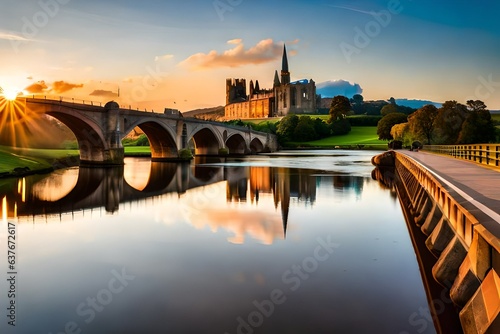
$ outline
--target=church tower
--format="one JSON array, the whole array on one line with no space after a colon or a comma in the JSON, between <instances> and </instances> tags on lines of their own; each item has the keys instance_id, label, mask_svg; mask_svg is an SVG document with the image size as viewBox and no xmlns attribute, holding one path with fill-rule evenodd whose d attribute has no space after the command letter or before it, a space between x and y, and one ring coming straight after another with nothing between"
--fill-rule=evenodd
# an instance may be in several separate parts
<instances>
[{"instance_id":1,"label":"church tower","mask_svg":"<svg viewBox=\"0 0 500 334\"><path fill-rule=\"evenodd\" d=\"M286 46L284 45L282 60L281 80L281 84L284 85L289 84L290 82L290 74L289 70L287 57Z\"/></svg>"}]
</instances>

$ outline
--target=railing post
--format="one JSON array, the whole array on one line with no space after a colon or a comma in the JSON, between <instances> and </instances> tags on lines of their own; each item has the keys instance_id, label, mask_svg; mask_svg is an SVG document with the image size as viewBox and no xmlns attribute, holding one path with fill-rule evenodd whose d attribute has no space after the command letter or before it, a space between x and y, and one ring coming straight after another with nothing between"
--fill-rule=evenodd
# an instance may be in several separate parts
<instances>
[{"instance_id":1,"label":"railing post","mask_svg":"<svg viewBox=\"0 0 500 334\"><path fill-rule=\"evenodd\" d=\"M499 153L500 149L500 146L496 146L495 151L496 158L495 161L495 166L499 167L500 151Z\"/></svg>"}]
</instances>

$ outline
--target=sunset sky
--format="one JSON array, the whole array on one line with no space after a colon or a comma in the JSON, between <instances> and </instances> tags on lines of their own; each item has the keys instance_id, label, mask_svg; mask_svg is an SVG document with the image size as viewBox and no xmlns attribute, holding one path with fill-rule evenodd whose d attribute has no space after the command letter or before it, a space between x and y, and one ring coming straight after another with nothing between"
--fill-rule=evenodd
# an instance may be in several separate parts
<instances>
[{"instance_id":1,"label":"sunset sky","mask_svg":"<svg viewBox=\"0 0 500 334\"><path fill-rule=\"evenodd\" d=\"M362 93L366 100L396 98L420 99L438 102L454 99L463 103L470 98L484 100L490 109L500 109L500 1L455 1L405 0L377 1L355 0L273 1L251 0L197 0L175 1L145 0L3 0L0 13L0 87L31 93L98 101L116 100L122 105L162 111L164 107L177 108L182 111L225 104L225 78L258 79L262 88L271 87L274 71L280 69L283 44L286 43L292 80L314 79L324 95Z\"/></svg>"}]
</instances>

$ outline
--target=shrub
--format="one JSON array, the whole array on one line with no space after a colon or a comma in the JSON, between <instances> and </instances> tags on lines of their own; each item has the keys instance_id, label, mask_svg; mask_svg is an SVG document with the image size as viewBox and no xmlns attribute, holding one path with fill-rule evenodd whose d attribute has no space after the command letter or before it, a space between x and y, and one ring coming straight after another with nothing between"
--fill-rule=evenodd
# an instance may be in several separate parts
<instances>
[{"instance_id":1,"label":"shrub","mask_svg":"<svg viewBox=\"0 0 500 334\"><path fill-rule=\"evenodd\" d=\"M178 155L181 160L189 160L193 159L193 155L191 150L187 148L183 148L185 149L181 149L178 151Z\"/></svg>"},{"instance_id":2,"label":"shrub","mask_svg":"<svg viewBox=\"0 0 500 334\"><path fill-rule=\"evenodd\" d=\"M421 149L423 146L421 142L419 141L414 141L412 144L412 149Z\"/></svg>"},{"instance_id":3,"label":"shrub","mask_svg":"<svg viewBox=\"0 0 500 334\"><path fill-rule=\"evenodd\" d=\"M402 149L403 145L403 142L399 140L392 140L388 145L389 149L397 150L398 149Z\"/></svg>"},{"instance_id":4,"label":"shrub","mask_svg":"<svg viewBox=\"0 0 500 334\"><path fill-rule=\"evenodd\" d=\"M145 134L143 134L137 139L136 144L138 146L150 146L150 144L148 138Z\"/></svg>"},{"instance_id":5,"label":"shrub","mask_svg":"<svg viewBox=\"0 0 500 334\"><path fill-rule=\"evenodd\" d=\"M332 135L341 135L348 134L351 130L351 126L348 120L346 119L340 119L335 121L334 121L330 124L332 132Z\"/></svg>"},{"instance_id":6,"label":"shrub","mask_svg":"<svg viewBox=\"0 0 500 334\"><path fill-rule=\"evenodd\" d=\"M229 155L229 149L225 147L221 148L219 148L218 154L222 156L227 155Z\"/></svg>"}]
</instances>

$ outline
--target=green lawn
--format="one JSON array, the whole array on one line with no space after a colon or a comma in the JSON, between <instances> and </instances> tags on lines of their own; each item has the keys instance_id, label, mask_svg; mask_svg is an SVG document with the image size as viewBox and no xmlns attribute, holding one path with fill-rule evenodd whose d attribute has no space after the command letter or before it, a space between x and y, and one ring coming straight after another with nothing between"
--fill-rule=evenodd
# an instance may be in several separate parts
<instances>
[{"instance_id":1,"label":"green lawn","mask_svg":"<svg viewBox=\"0 0 500 334\"><path fill-rule=\"evenodd\" d=\"M302 145L322 147L346 146L355 145L363 145L372 147L373 146L383 148L387 147L387 141L378 140L377 129L376 127L369 127L353 126L350 133L346 135L338 136L333 136L319 140L303 143L293 143L297 145Z\"/></svg>"},{"instance_id":2,"label":"green lawn","mask_svg":"<svg viewBox=\"0 0 500 334\"><path fill-rule=\"evenodd\" d=\"M125 155L138 156L149 156L151 152L150 147L151 146L125 146L124 149Z\"/></svg>"},{"instance_id":3,"label":"green lawn","mask_svg":"<svg viewBox=\"0 0 500 334\"><path fill-rule=\"evenodd\" d=\"M78 150L48 149L37 149L17 148L4 146L0 146L0 173L12 172L16 167L27 167L31 170L43 170L51 167L54 160L64 158L71 156L78 156Z\"/></svg>"},{"instance_id":4,"label":"green lawn","mask_svg":"<svg viewBox=\"0 0 500 334\"><path fill-rule=\"evenodd\" d=\"M0 173L8 173L12 172L15 168L20 167L27 167L31 170L37 170L49 168L51 165L48 161L38 158L28 157L11 152L0 150Z\"/></svg>"}]
</instances>

